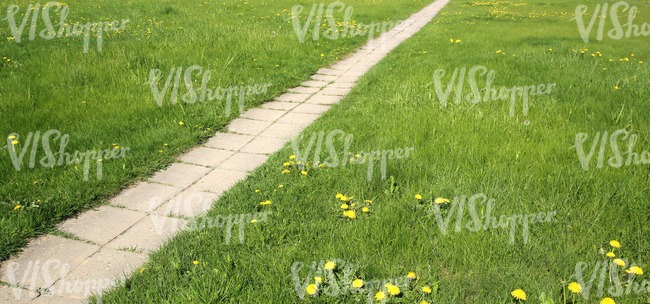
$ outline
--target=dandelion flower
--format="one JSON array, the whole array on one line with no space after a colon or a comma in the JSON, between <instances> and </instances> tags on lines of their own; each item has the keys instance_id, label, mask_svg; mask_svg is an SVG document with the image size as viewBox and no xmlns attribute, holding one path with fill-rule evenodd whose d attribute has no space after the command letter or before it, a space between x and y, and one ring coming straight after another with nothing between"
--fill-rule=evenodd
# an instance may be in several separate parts
<instances>
[{"instance_id":1,"label":"dandelion flower","mask_svg":"<svg viewBox=\"0 0 650 304\"><path fill-rule=\"evenodd\" d=\"M348 211L346 211L344 212L344 216L346 216L352 219L356 218L356 215L354 211L352 210Z\"/></svg>"},{"instance_id":2,"label":"dandelion flower","mask_svg":"<svg viewBox=\"0 0 650 304\"><path fill-rule=\"evenodd\" d=\"M329 261L324 265L326 266L324 266L326 270L331 270L335 269L336 265L334 262L330 261Z\"/></svg>"},{"instance_id":3,"label":"dandelion flower","mask_svg":"<svg viewBox=\"0 0 650 304\"><path fill-rule=\"evenodd\" d=\"M385 297L385 293L381 291L380 291L375 295L375 299L378 301L380 301L384 299Z\"/></svg>"},{"instance_id":4,"label":"dandelion flower","mask_svg":"<svg viewBox=\"0 0 650 304\"><path fill-rule=\"evenodd\" d=\"M338 199L339 198L343 196L341 193L339 193L334 197Z\"/></svg>"},{"instance_id":5,"label":"dandelion flower","mask_svg":"<svg viewBox=\"0 0 650 304\"><path fill-rule=\"evenodd\" d=\"M612 240L611 242L610 240L610 244L612 247L619 248L620 248L620 243L618 241L614 240ZM616 88L618 88L617 86Z\"/></svg>"},{"instance_id":6,"label":"dandelion flower","mask_svg":"<svg viewBox=\"0 0 650 304\"><path fill-rule=\"evenodd\" d=\"M14 140L13 142L12 140L12 145L18 144L18 141Z\"/></svg>"},{"instance_id":7,"label":"dandelion flower","mask_svg":"<svg viewBox=\"0 0 650 304\"><path fill-rule=\"evenodd\" d=\"M365 207L363 209L362 207L362 212L366 213L369 212L369 208Z\"/></svg>"},{"instance_id":8,"label":"dandelion flower","mask_svg":"<svg viewBox=\"0 0 650 304\"><path fill-rule=\"evenodd\" d=\"M183 125L183 122L179 122L179 125Z\"/></svg>"},{"instance_id":9,"label":"dandelion flower","mask_svg":"<svg viewBox=\"0 0 650 304\"><path fill-rule=\"evenodd\" d=\"M303 175L307 175L308 173L305 171L301 171L302 176Z\"/></svg>"},{"instance_id":10,"label":"dandelion flower","mask_svg":"<svg viewBox=\"0 0 650 304\"><path fill-rule=\"evenodd\" d=\"M256 193L260 192L258 191L260 190L255 190Z\"/></svg>"},{"instance_id":11,"label":"dandelion flower","mask_svg":"<svg viewBox=\"0 0 650 304\"><path fill-rule=\"evenodd\" d=\"M365 200L366 203L371 203L373 202L369 200Z\"/></svg>"},{"instance_id":12,"label":"dandelion flower","mask_svg":"<svg viewBox=\"0 0 650 304\"><path fill-rule=\"evenodd\" d=\"M282 174L288 173L292 172L290 170L286 169L282 171Z\"/></svg>"},{"instance_id":13,"label":"dandelion flower","mask_svg":"<svg viewBox=\"0 0 650 304\"><path fill-rule=\"evenodd\" d=\"M142 273L148 268L141 268L140 271L140 273Z\"/></svg>"},{"instance_id":14,"label":"dandelion flower","mask_svg":"<svg viewBox=\"0 0 650 304\"><path fill-rule=\"evenodd\" d=\"M426 293L429 293L429 295L432 291L430 287L426 286L422 288L422 291Z\"/></svg>"},{"instance_id":15,"label":"dandelion flower","mask_svg":"<svg viewBox=\"0 0 650 304\"><path fill-rule=\"evenodd\" d=\"M433 201L437 204L443 204L445 201L445 199L443 198L437 198Z\"/></svg>"},{"instance_id":16,"label":"dandelion flower","mask_svg":"<svg viewBox=\"0 0 650 304\"><path fill-rule=\"evenodd\" d=\"M419 304L430 304L428 302L424 301Z\"/></svg>"},{"instance_id":17,"label":"dandelion flower","mask_svg":"<svg viewBox=\"0 0 650 304\"><path fill-rule=\"evenodd\" d=\"M200 263L197 261L193 261L193 262L194 265L198 265Z\"/></svg>"},{"instance_id":18,"label":"dandelion flower","mask_svg":"<svg viewBox=\"0 0 650 304\"><path fill-rule=\"evenodd\" d=\"M641 268L637 266L632 266L634 267L630 267L630 269L625 271L628 273L634 273L636 275L642 275L643 273L642 269Z\"/></svg>"},{"instance_id":19,"label":"dandelion flower","mask_svg":"<svg viewBox=\"0 0 650 304\"><path fill-rule=\"evenodd\" d=\"M612 258L616 256L615 255L613 252L609 252L605 255Z\"/></svg>"},{"instance_id":20,"label":"dandelion flower","mask_svg":"<svg viewBox=\"0 0 650 304\"><path fill-rule=\"evenodd\" d=\"M14 139L17 137L14 135L7 137L10 139Z\"/></svg>"},{"instance_id":21,"label":"dandelion flower","mask_svg":"<svg viewBox=\"0 0 650 304\"><path fill-rule=\"evenodd\" d=\"M320 283L322 282L322 278L320 277L316 277L314 278L315 282Z\"/></svg>"},{"instance_id":22,"label":"dandelion flower","mask_svg":"<svg viewBox=\"0 0 650 304\"><path fill-rule=\"evenodd\" d=\"M615 89L619 89L619 87L617 86L615 86Z\"/></svg>"},{"instance_id":23,"label":"dandelion flower","mask_svg":"<svg viewBox=\"0 0 650 304\"><path fill-rule=\"evenodd\" d=\"M399 295L401 291L400 291L399 287L398 287L394 285L389 285L391 286L387 287L388 293L393 296Z\"/></svg>"},{"instance_id":24,"label":"dandelion flower","mask_svg":"<svg viewBox=\"0 0 650 304\"><path fill-rule=\"evenodd\" d=\"M573 282L569 284L568 289L573 293L580 293L582 289L582 287L577 282Z\"/></svg>"},{"instance_id":25,"label":"dandelion flower","mask_svg":"<svg viewBox=\"0 0 650 304\"><path fill-rule=\"evenodd\" d=\"M512 290L511 295L514 297L519 300L526 300L526 296L525 292L521 289L517 289L513 291Z\"/></svg>"},{"instance_id":26,"label":"dandelion flower","mask_svg":"<svg viewBox=\"0 0 650 304\"><path fill-rule=\"evenodd\" d=\"M285 166L290 166L290 163L288 162L286 162L282 165Z\"/></svg>"},{"instance_id":27,"label":"dandelion flower","mask_svg":"<svg viewBox=\"0 0 650 304\"><path fill-rule=\"evenodd\" d=\"M16 206L15 206L13 210L16 210L20 208L21 206L22 205L18 205Z\"/></svg>"},{"instance_id":28,"label":"dandelion flower","mask_svg":"<svg viewBox=\"0 0 650 304\"><path fill-rule=\"evenodd\" d=\"M317 167L325 167L325 164L321 164Z\"/></svg>"},{"instance_id":29,"label":"dandelion flower","mask_svg":"<svg viewBox=\"0 0 650 304\"><path fill-rule=\"evenodd\" d=\"M407 276L408 278L412 278L412 279L416 277L416 274L413 272L409 272Z\"/></svg>"},{"instance_id":30,"label":"dandelion flower","mask_svg":"<svg viewBox=\"0 0 650 304\"><path fill-rule=\"evenodd\" d=\"M258 221L256 219L252 219L251 222L251 223L255 223Z\"/></svg>"},{"instance_id":31,"label":"dandelion flower","mask_svg":"<svg viewBox=\"0 0 650 304\"><path fill-rule=\"evenodd\" d=\"M342 204L341 207L343 209L347 209L350 207L346 204Z\"/></svg>"},{"instance_id":32,"label":"dandelion flower","mask_svg":"<svg viewBox=\"0 0 650 304\"><path fill-rule=\"evenodd\" d=\"M290 155L292 156L289 156L290 159L295 159L295 155Z\"/></svg>"},{"instance_id":33,"label":"dandelion flower","mask_svg":"<svg viewBox=\"0 0 650 304\"><path fill-rule=\"evenodd\" d=\"M451 43L453 43L455 41L452 39L450 39Z\"/></svg>"},{"instance_id":34,"label":"dandelion flower","mask_svg":"<svg viewBox=\"0 0 650 304\"><path fill-rule=\"evenodd\" d=\"M624 261L620 259L615 259L613 262L619 266L624 266L626 265Z\"/></svg>"},{"instance_id":35,"label":"dandelion flower","mask_svg":"<svg viewBox=\"0 0 650 304\"><path fill-rule=\"evenodd\" d=\"M345 196L341 196L340 199L342 201L348 201L349 199L349 198Z\"/></svg>"},{"instance_id":36,"label":"dandelion flower","mask_svg":"<svg viewBox=\"0 0 650 304\"><path fill-rule=\"evenodd\" d=\"M456 44L457 43L461 42L461 40L456 40Z\"/></svg>"},{"instance_id":37,"label":"dandelion flower","mask_svg":"<svg viewBox=\"0 0 650 304\"><path fill-rule=\"evenodd\" d=\"M416 199L421 200L422 198L422 196L418 194L416 194L415 197Z\"/></svg>"},{"instance_id":38,"label":"dandelion flower","mask_svg":"<svg viewBox=\"0 0 650 304\"><path fill-rule=\"evenodd\" d=\"M613 299L609 298L603 298L600 302L600 304L615 304L615 301Z\"/></svg>"},{"instance_id":39,"label":"dandelion flower","mask_svg":"<svg viewBox=\"0 0 650 304\"><path fill-rule=\"evenodd\" d=\"M353 281L353 287L356 288L361 288L364 284L363 280L357 279Z\"/></svg>"},{"instance_id":40,"label":"dandelion flower","mask_svg":"<svg viewBox=\"0 0 650 304\"><path fill-rule=\"evenodd\" d=\"M306 288L306 292L310 295L314 295L316 293L317 289L318 289L316 285L312 284L311 284Z\"/></svg>"}]
</instances>

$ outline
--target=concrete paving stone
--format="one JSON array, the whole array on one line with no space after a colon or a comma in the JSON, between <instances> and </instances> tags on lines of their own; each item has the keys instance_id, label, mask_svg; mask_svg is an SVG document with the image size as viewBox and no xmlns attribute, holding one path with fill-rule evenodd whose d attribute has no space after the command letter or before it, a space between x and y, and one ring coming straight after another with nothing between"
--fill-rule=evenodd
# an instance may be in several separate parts
<instances>
[{"instance_id":1,"label":"concrete paving stone","mask_svg":"<svg viewBox=\"0 0 650 304\"><path fill-rule=\"evenodd\" d=\"M326 86L329 82L330 81L324 81L308 80L310 81L305 81L301 83L302 86L313 87L318 87L318 88Z\"/></svg>"},{"instance_id":2,"label":"concrete paving stone","mask_svg":"<svg viewBox=\"0 0 650 304\"><path fill-rule=\"evenodd\" d=\"M71 233L82 239L91 241L100 245L104 245L119 235L124 231L146 216L146 212L134 211L126 209L107 206L101 206L96 210L88 211L82 214L77 218L69 219L59 226L60 231Z\"/></svg>"},{"instance_id":3,"label":"concrete paving stone","mask_svg":"<svg viewBox=\"0 0 650 304\"><path fill-rule=\"evenodd\" d=\"M279 102L273 101L275 102L268 102L261 105L263 108L277 110L289 110L295 107L301 103L285 102Z\"/></svg>"},{"instance_id":4,"label":"concrete paving stone","mask_svg":"<svg viewBox=\"0 0 650 304\"><path fill-rule=\"evenodd\" d=\"M186 163L197 164L197 165L214 167L221 163L234 154L233 151L222 150L213 148L200 147L196 147L181 157L180 160Z\"/></svg>"},{"instance_id":5,"label":"concrete paving stone","mask_svg":"<svg viewBox=\"0 0 650 304\"><path fill-rule=\"evenodd\" d=\"M273 122L267 121L262 121L239 118L234 120L229 124L228 129L230 132L251 135L256 135L260 133L269 126Z\"/></svg>"},{"instance_id":6,"label":"concrete paving stone","mask_svg":"<svg viewBox=\"0 0 650 304\"><path fill-rule=\"evenodd\" d=\"M144 218L105 246L112 249L129 249L142 250L147 253L157 250L165 241L176 233L185 228L187 221L182 219L168 217L155 213Z\"/></svg>"},{"instance_id":7,"label":"concrete paving stone","mask_svg":"<svg viewBox=\"0 0 650 304\"><path fill-rule=\"evenodd\" d=\"M254 154L250 153L237 153L227 161L221 164L218 169L230 170L235 171L243 171L245 172L252 171L256 168L262 164L268 159L267 155Z\"/></svg>"},{"instance_id":8,"label":"concrete paving stone","mask_svg":"<svg viewBox=\"0 0 650 304\"><path fill-rule=\"evenodd\" d=\"M338 103L343 97L344 96L323 95L321 94L317 94L313 96L305 103L318 104L331 104Z\"/></svg>"},{"instance_id":9,"label":"concrete paving stone","mask_svg":"<svg viewBox=\"0 0 650 304\"><path fill-rule=\"evenodd\" d=\"M152 181L170 185L179 188L185 188L192 184L195 181L199 179L210 171L211 169L209 168L193 165L181 163L174 163L164 170L156 173L149 179Z\"/></svg>"},{"instance_id":10,"label":"concrete paving stone","mask_svg":"<svg viewBox=\"0 0 650 304\"><path fill-rule=\"evenodd\" d=\"M331 95L344 96L348 94L351 90L350 88L326 88L322 90L319 94L326 95Z\"/></svg>"},{"instance_id":11,"label":"concrete paving stone","mask_svg":"<svg viewBox=\"0 0 650 304\"><path fill-rule=\"evenodd\" d=\"M294 124L301 125L310 124L314 121L320 117L320 115L313 114L297 113L291 111L280 119L278 123L290 124Z\"/></svg>"},{"instance_id":12,"label":"concrete paving stone","mask_svg":"<svg viewBox=\"0 0 650 304\"><path fill-rule=\"evenodd\" d=\"M356 82L360 77L358 76L342 76L335 82Z\"/></svg>"},{"instance_id":13,"label":"concrete paving stone","mask_svg":"<svg viewBox=\"0 0 650 304\"><path fill-rule=\"evenodd\" d=\"M243 179L247 176L246 172L239 171L225 170L218 168L204 177L195 184L186 190L189 191L211 191L209 192L220 194L224 192L234 185L239 181Z\"/></svg>"},{"instance_id":14,"label":"concrete paving stone","mask_svg":"<svg viewBox=\"0 0 650 304\"><path fill-rule=\"evenodd\" d=\"M31 302L28 303L33 304L80 304L89 303L81 299L77 299L59 296L53 295L54 296L44 294L35 299Z\"/></svg>"},{"instance_id":15,"label":"concrete paving stone","mask_svg":"<svg viewBox=\"0 0 650 304\"><path fill-rule=\"evenodd\" d=\"M334 76L338 76L342 74L342 71L338 70L331 69L327 68L320 68L316 73L318 74Z\"/></svg>"},{"instance_id":16,"label":"concrete paving stone","mask_svg":"<svg viewBox=\"0 0 650 304\"><path fill-rule=\"evenodd\" d=\"M290 93L286 93L275 98L276 101L293 102L302 102L308 98L311 94L304 94L306 93L298 94ZM335 76L327 76L330 77L337 77Z\"/></svg>"},{"instance_id":17,"label":"concrete paving stone","mask_svg":"<svg viewBox=\"0 0 650 304\"><path fill-rule=\"evenodd\" d=\"M49 294L66 297L77 298L86 298L94 293L99 294L102 290L106 290L119 284L118 280L122 280L130 275L132 271L147 261L147 255L137 253L114 250L106 248L102 248L101 250L86 260L80 265L54 284L49 290Z\"/></svg>"},{"instance_id":18,"label":"concrete paving stone","mask_svg":"<svg viewBox=\"0 0 650 304\"><path fill-rule=\"evenodd\" d=\"M312 94L318 91L320 89L316 87L308 87L298 86L300 87L296 87L288 89L289 92L293 93Z\"/></svg>"},{"instance_id":19,"label":"concrete paving stone","mask_svg":"<svg viewBox=\"0 0 650 304\"><path fill-rule=\"evenodd\" d=\"M322 105L312 104L304 103L306 104L302 104L294 109L292 112L299 113L320 114L321 114L327 111L330 107L331 106Z\"/></svg>"},{"instance_id":20,"label":"concrete paving stone","mask_svg":"<svg viewBox=\"0 0 650 304\"><path fill-rule=\"evenodd\" d=\"M263 154L270 154L274 153L282 148L285 144L286 140L280 138L264 137L257 137L243 148L242 148L240 152L248 153Z\"/></svg>"},{"instance_id":21,"label":"concrete paving stone","mask_svg":"<svg viewBox=\"0 0 650 304\"><path fill-rule=\"evenodd\" d=\"M217 133L207 141L204 145L209 147L227 150L232 151L236 151L240 149L244 146L254 138L254 136L228 133Z\"/></svg>"},{"instance_id":22,"label":"concrete paving stone","mask_svg":"<svg viewBox=\"0 0 650 304\"><path fill-rule=\"evenodd\" d=\"M349 69L354 67L354 65L352 64L344 64L346 65L341 64L337 64L332 66L329 68L334 69L346 71L349 70Z\"/></svg>"},{"instance_id":23,"label":"concrete paving stone","mask_svg":"<svg viewBox=\"0 0 650 304\"><path fill-rule=\"evenodd\" d=\"M28 302L32 299L39 295L34 291L28 291L28 290L16 287L7 287L0 284L0 303L34 303L32 302Z\"/></svg>"},{"instance_id":24,"label":"concrete paving stone","mask_svg":"<svg viewBox=\"0 0 650 304\"><path fill-rule=\"evenodd\" d=\"M210 209L213 205L214 201L218 199L219 195L214 193L184 190L184 191L178 194L173 198L162 205L156 210L155 214L159 216L170 216L170 214L174 216L179 216L192 217L200 214Z\"/></svg>"},{"instance_id":25,"label":"concrete paving stone","mask_svg":"<svg viewBox=\"0 0 650 304\"><path fill-rule=\"evenodd\" d=\"M275 123L269 127L269 128L259 135L261 137L269 137L286 139L290 139L293 135L298 133L304 129L307 125L284 124L280 123Z\"/></svg>"},{"instance_id":26,"label":"concrete paving stone","mask_svg":"<svg viewBox=\"0 0 650 304\"><path fill-rule=\"evenodd\" d=\"M332 81L339 77L338 76L326 75L320 75L316 74L311 76L311 78L315 80L328 81Z\"/></svg>"},{"instance_id":27,"label":"concrete paving stone","mask_svg":"<svg viewBox=\"0 0 650 304\"><path fill-rule=\"evenodd\" d=\"M174 195L183 189L160 184L143 182L134 187L124 191L112 199L110 201L112 205L121 206L133 210L148 212L154 210L163 202L174 196ZM157 204L151 201L152 196L160 197L160 202Z\"/></svg>"},{"instance_id":28,"label":"concrete paving stone","mask_svg":"<svg viewBox=\"0 0 650 304\"><path fill-rule=\"evenodd\" d=\"M362 67L363 70L351 70L346 72L345 75L350 76L360 76L364 75L367 71L366 67ZM330 87L329 85L328 87Z\"/></svg>"},{"instance_id":29,"label":"concrete paving stone","mask_svg":"<svg viewBox=\"0 0 650 304\"><path fill-rule=\"evenodd\" d=\"M286 111L255 108L247 110L244 114L240 115L245 118L257 120L268 121L274 121L276 120L286 113Z\"/></svg>"},{"instance_id":30,"label":"concrete paving stone","mask_svg":"<svg viewBox=\"0 0 650 304\"><path fill-rule=\"evenodd\" d=\"M357 84L355 83L335 82L325 87L328 88L351 88L355 86Z\"/></svg>"},{"instance_id":31,"label":"concrete paving stone","mask_svg":"<svg viewBox=\"0 0 650 304\"><path fill-rule=\"evenodd\" d=\"M13 284L18 284L23 287L33 290L37 288L47 288L53 285L57 279L63 276L70 270L76 267L101 248L98 246L79 241L64 238L52 235L46 235L30 241L25 249L18 257L14 257L2 263L2 267L0 268L1 280ZM20 293L24 297L28 297L28 291Z\"/></svg>"}]
</instances>

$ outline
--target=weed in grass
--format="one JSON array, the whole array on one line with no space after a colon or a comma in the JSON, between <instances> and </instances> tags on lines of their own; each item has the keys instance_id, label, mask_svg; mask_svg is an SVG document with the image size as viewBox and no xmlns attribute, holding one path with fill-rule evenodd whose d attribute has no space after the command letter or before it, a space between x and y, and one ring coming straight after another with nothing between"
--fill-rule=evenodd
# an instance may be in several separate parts
<instances>
[{"instance_id":1,"label":"weed in grass","mask_svg":"<svg viewBox=\"0 0 650 304\"><path fill-rule=\"evenodd\" d=\"M85 28L84 37L84 53L88 53L89 43L90 31L97 33L97 51L102 52L102 47L103 31L110 31L119 32L125 30L126 24L130 19L123 19L120 28L116 27L121 23L116 20L109 22L88 22L84 25L79 25L79 21L75 23L72 32L70 32L71 25L65 23L69 12L69 8L66 4L61 10L61 3L57 2L48 2L42 9L42 18L46 28L39 32L39 36L47 40L53 39L55 35L58 38L62 37L65 29L67 38L69 35L80 36ZM15 5L9 6L7 10L7 18L2 20L8 20L13 39L16 43L20 43L23 31L30 14L33 12L30 29L29 40L31 41L35 39L36 27L38 20L39 10L41 10L40 3L36 3L36 5L29 4L27 8L20 26L16 29L16 21L14 17L19 12L19 6ZM58 34L51 23L49 9L56 5L55 13L60 11L59 29Z\"/></svg>"}]
</instances>

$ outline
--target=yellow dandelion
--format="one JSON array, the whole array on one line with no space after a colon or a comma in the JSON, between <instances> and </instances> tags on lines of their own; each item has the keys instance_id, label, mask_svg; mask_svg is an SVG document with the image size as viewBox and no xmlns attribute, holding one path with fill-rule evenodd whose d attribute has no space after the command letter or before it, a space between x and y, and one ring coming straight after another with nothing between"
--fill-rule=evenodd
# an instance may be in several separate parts
<instances>
[{"instance_id":1,"label":"yellow dandelion","mask_svg":"<svg viewBox=\"0 0 650 304\"><path fill-rule=\"evenodd\" d=\"M457 40L454 42L458 43L462 41L461 40Z\"/></svg>"},{"instance_id":2,"label":"yellow dandelion","mask_svg":"<svg viewBox=\"0 0 650 304\"><path fill-rule=\"evenodd\" d=\"M452 39L450 39L451 43L453 43L455 41Z\"/></svg>"},{"instance_id":3,"label":"yellow dandelion","mask_svg":"<svg viewBox=\"0 0 650 304\"><path fill-rule=\"evenodd\" d=\"M371 203L373 202L369 200L365 200L366 203Z\"/></svg>"},{"instance_id":4,"label":"yellow dandelion","mask_svg":"<svg viewBox=\"0 0 650 304\"><path fill-rule=\"evenodd\" d=\"M13 142L12 140L12 145L14 145L18 144L18 141L14 140Z\"/></svg>"},{"instance_id":5,"label":"yellow dandelion","mask_svg":"<svg viewBox=\"0 0 650 304\"><path fill-rule=\"evenodd\" d=\"M257 193L261 190L255 190L256 194Z\"/></svg>"},{"instance_id":6,"label":"yellow dandelion","mask_svg":"<svg viewBox=\"0 0 650 304\"><path fill-rule=\"evenodd\" d=\"M430 287L426 286L422 288L422 291L426 293L429 293L429 295L432 291Z\"/></svg>"},{"instance_id":7,"label":"yellow dandelion","mask_svg":"<svg viewBox=\"0 0 650 304\"><path fill-rule=\"evenodd\" d=\"M422 198L422 196L418 194L416 194L415 197L416 199L421 200Z\"/></svg>"},{"instance_id":8,"label":"yellow dandelion","mask_svg":"<svg viewBox=\"0 0 650 304\"><path fill-rule=\"evenodd\" d=\"M416 278L416 274L413 272L409 272L407 275L408 278Z\"/></svg>"},{"instance_id":9,"label":"yellow dandelion","mask_svg":"<svg viewBox=\"0 0 650 304\"><path fill-rule=\"evenodd\" d=\"M183 122L179 122L179 125L183 125Z\"/></svg>"},{"instance_id":10,"label":"yellow dandelion","mask_svg":"<svg viewBox=\"0 0 650 304\"><path fill-rule=\"evenodd\" d=\"M365 207L363 209L362 207L362 212L366 213L369 212L369 208Z\"/></svg>"},{"instance_id":11,"label":"yellow dandelion","mask_svg":"<svg viewBox=\"0 0 650 304\"><path fill-rule=\"evenodd\" d=\"M288 162L286 162L282 165L285 166L290 166L290 163Z\"/></svg>"},{"instance_id":12,"label":"yellow dandelion","mask_svg":"<svg viewBox=\"0 0 650 304\"><path fill-rule=\"evenodd\" d=\"M625 271L628 273L634 273L636 275L642 275L643 273L642 269L641 268L637 266L632 266L634 267L630 267L630 269Z\"/></svg>"},{"instance_id":13,"label":"yellow dandelion","mask_svg":"<svg viewBox=\"0 0 650 304\"><path fill-rule=\"evenodd\" d=\"M521 289L517 289L513 291L512 290L511 295L514 297L519 300L526 300L526 296L525 292Z\"/></svg>"},{"instance_id":14,"label":"yellow dandelion","mask_svg":"<svg viewBox=\"0 0 650 304\"><path fill-rule=\"evenodd\" d=\"M322 282L322 278L320 277L316 277L314 278L315 282L320 283Z\"/></svg>"},{"instance_id":15,"label":"yellow dandelion","mask_svg":"<svg viewBox=\"0 0 650 304\"><path fill-rule=\"evenodd\" d=\"M615 304L615 301L613 299L609 298L603 298L600 302L600 304Z\"/></svg>"},{"instance_id":16,"label":"yellow dandelion","mask_svg":"<svg viewBox=\"0 0 650 304\"><path fill-rule=\"evenodd\" d=\"M305 171L301 171L302 176L303 175L307 175L308 173Z\"/></svg>"},{"instance_id":17,"label":"yellow dandelion","mask_svg":"<svg viewBox=\"0 0 650 304\"><path fill-rule=\"evenodd\" d=\"M573 282L569 284L568 289L573 293L580 293L582 289L581 285L576 282Z\"/></svg>"},{"instance_id":18,"label":"yellow dandelion","mask_svg":"<svg viewBox=\"0 0 650 304\"><path fill-rule=\"evenodd\" d=\"M147 269L149 268L141 268L140 271L140 273L142 273Z\"/></svg>"},{"instance_id":19,"label":"yellow dandelion","mask_svg":"<svg viewBox=\"0 0 650 304\"><path fill-rule=\"evenodd\" d=\"M378 301L380 301L384 299L385 297L385 293L381 291L380 291L375 295L375 299Z\"/></svg>"},{"instance_id":20,"label":"yellow dandelion","mask_svg":"<svg viewBox=\"0 0 650 304\"><path fill-rule=\"evenodd\" d=\"M17 137L14 135L12 135L7 138L11 139L15 139Z\"/></svg>"},{"instance_id":21,"label":"yellow dandelion","mask_svg":"<svg viewBox=\"0 0 650 304\"><path fill-rule=\"evenodd\" d=\"M331 270L335 269L336 265L334 262L330 261L329 261L324 265L326 266L324 266L326 270Z\"/></svg>"},{"instance_id":22,"label":"yellow dandelion","mask_svg":"<svg viewBox=\"0 0 650 304\"><path fill-rule=\"evenodd\" d=\"M198 265L200 263L197 261L193 261L193 262L194 265Z\"/></svg>"},{"instance_id":23,"label":"yellow dandelion","mask_svg":"<svg viewBox=\"0 0 650 304\"><path fill-rule=\"evenodd\" d=\"M620 248L620 243L618 241L614 240L610 241L610 246L617 248Z\"/></svg>"},{"instance_id":24,"label":"yellow dandelion","mask_svg":"<svg viewBox=\"0 0 650 304\"><path fill-rule=\"evenodd\" d=\"M390 287L387 287L388 291L389 294L393 296L399 295L401 291L400 291L399 287L398 287L394 285L390 285Z\"/></svg>"},{"instance_id":25,"label":"yellow dandelion","mask_svg":"<svg viewBox=\"0 0 650 304\"><path fill-rule=\"evenodd\" d=\"M349 199L349 198L345 196L341 196L340 199L342 201L348 201Z\"/></svg>"},{"instance_id":26,"label":"yellow dandelion","mask_svg":"<svg viewBox=\"0 0 650 304\"><path fill-rule=\"evenodd\" d=\"M258 221L256 219L252 219L251 222L251 223L255 223Z\"/></svg>"},{"instance_id":27,"label":"yellow dandelion","mask_svg":"<svg viewBox=\"0 0 650 304\"><path fill-rule=\"evenodd\" d=\"M609 252L605 255L612 258L616 256L615 255L613 252Z\"/></svg>"},{"instance_id":28,"label":"yellow dandelion","mask_svg":"<svg viewBox=\"0 0 650 304\"><path fill-rule=\"evenodd\" d=\"M306 292L310 295L314 295L316 292L318 288L316 285L312 284L311 284L306 288Z\"/></svg>"},{"instance_id":29,"label":"yellow dandelion","mask_svg":"<svg viewBox=\"0 0 650 304\"><path fill-rule=\"evenodd\" d=\"M282 171L282 174L289 173L290 173L290 170L286 169Z\"/></svg>"},{"instance_id":30,"label":"yellow dandelion","mask_svg":"<svg viewBox=\"0 0 650 304\"><path fill-rule=\"evenodd\" d=\"M290 155L292 156L289 156L290 159L295 159L295 155Z\"/></svg>"},{"instance_id":31,"label":"yellow dandelion","mask_svg":"<svg viewBox=\"0 0 650 304\"><path fill-rule=\"evenodd\" d=\"M364 283L361 279L357 279L353 281L353 287L356 288L361 288L364 284Z\"/></svg>"},{"instance_id":32,"label":"yellow dandelion","mask_svg":"<svg viewBox=\"0 0 650 304\"><path fill-rule=\"evenodd\" d=\"M347 209L350 207L346 204L342 204L341 207L343 209Z\"/></svg>"},{"instance_id":33,"label":"yellow dandelion","mask_svg":"<svg viewBox=\"0 0 650 304\"><path fill-rule=\"evenodd\" d=\"M615 259L613 262L619 266L621 266L621 267L626 265L624 261L620 259Z\"/></svg>"},{"instance_id":34,"label":"yellow dandelion","mask_svg":"<svg viewBox=\"0 0 650 304\"><path fill-rule=\"evenodd\" d=\"M339 198L343 196L341 193L339 193L334 197L338 199Z\"/></svg>"},{"instance_id":35,"label":"yellow dandelion","mask_svg":"<svg viewBox=\"0 0 650 304\"><path fill-rule=\"evenodd\" d=\"M13 210L17 210L17 209L21 208L21 205L16 205L18 206L15 206Z\"/></svg>"}]
</instances>

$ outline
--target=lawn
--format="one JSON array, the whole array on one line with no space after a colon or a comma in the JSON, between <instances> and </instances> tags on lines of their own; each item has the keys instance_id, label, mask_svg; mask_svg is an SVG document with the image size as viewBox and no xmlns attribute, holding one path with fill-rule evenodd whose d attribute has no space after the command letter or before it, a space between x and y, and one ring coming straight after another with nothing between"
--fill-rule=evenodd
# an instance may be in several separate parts
<instances>
[{"instance_id":1,"label":"lawn","mask_svg":"<svg viewBox=\"0 0 650 304\"><path fill-rule=\"evenodd\" d=\"M413 281L393 280L401 285L399 295L386 297L393 303L518 303L510 293L521 288L530 303L598 303L607 296L619 303L646 303L650 298L636 286L628 290L626 269L634 265L647 270L650 250L647 184L650 172L644 151L650 146L649 114L646 103L650 93L647 36L611 38L605 34L614 27L608 18L602 40L597 39L598 21L586 43L573 17L578 5L588 5L587 24L597 3L574 1L526 2L493 1L471 2L453 0L421 31L400 45L360 80L352 92L307 129L296 151L289 143L246 179L224 194L202 220L224 215L272 211L266 222L245 224L245 242L224 243L228 229L212 225L176 236L124 285L102 297L107 303L344 303L377 302L371 292L335 294L334 279L342 289L358 278L367 286L371 281L415 275ZM336 163L323 145L318 163L313 155L290 159L290 155L304 154L313 133L333 134L334 152L338 160L352 158L346 165ZM408 157L386 159L386 179L381 177L381 157L377 156L369 182L367 151L414 148ZM615 264L608 251L627 264L605 275L624 281L619 284L603 279L605 293L598 295L599 274L588 287L596 263ZM532 213L539 222L483 225L489 217L502 218ZM529 95L527 110L522 95L495 100L509 88L523 87L530 94L534 85L536 94ZM639 8L634 24L650 22L648 2L633 2ZM577 281L590 290L589 299L569 291L569 284ZM484 88L491 69L493 95L485 99ZM317 285L316 297L304 293L308 284ZM351 135L350 154L346 156L344 137ZM332 272L322 270L329 260L337 264ZM619 8L618 17L626 23L628 13ZM639 161L635 163L628 150L638 153ZM450 81L452 77L465 79L463 85ZM458 214L459 202L465 202L463 213ZM576 267L584 264L581 275L576 276ZM296 162L313 162L303 169ZM445 106L440 100L445 93L449 95ZM639 285L647 275L633 278ZM477 86L472 89L470 72Z\"/></svg>"},{"instance_id":2,"label":"lawn","mask_svg":"<svg viewBox=\"0 0 650 304\"><path fill-rule=\"evenodd\" d=\"M115 1L69 1L58 7L40 1L1 1L0 44L0 133L7 137L0 146L0 261L21 250L29 239L43 233L57 233L52 226L76 213L101 204L127 186L171 164L178 155L210 137L239 115L240 98L235 90L230 90L231 98L222 90L201 98L201 87L206 79L207 89L253 88L256 93L243 97L245 108L255 107L305 80L319 68L339 60L367 41L369 35L335 39L312 39L315 19L311 20L305 41L301 43L289 20L294 2L280 1ZM428 3L419 1L348 2L357 10L349 21L353 24L405 19ZM98 31L89 31L86 38L82 26L90 22L107 22L100 40ZM102 152L101 163L75 153ZM167 90L162 93L170 71L178 71ZM344 21L344 12L332 16L338 24ZM305 20L312 3L303 3L306 11L300 16ZM69 38L59 23L62 18L68 26ZM318 32L324 35L329 27L325 26ZM203 78L209 69L212 78ZM227 99L231 99L231 109L227 109ZM28 10L39 13L24 16ZM150 75L161 75L153 82Z\"/></svg>"}]
</instances>

